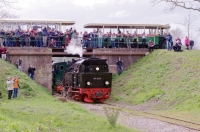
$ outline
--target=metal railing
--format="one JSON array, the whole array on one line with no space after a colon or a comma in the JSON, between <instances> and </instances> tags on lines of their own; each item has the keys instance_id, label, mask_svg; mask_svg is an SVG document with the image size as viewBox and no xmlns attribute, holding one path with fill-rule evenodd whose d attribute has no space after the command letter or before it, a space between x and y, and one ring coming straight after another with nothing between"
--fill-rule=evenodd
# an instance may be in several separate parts
<instances>
[{"instance_id":1,"label":"metal railing","mask_svg":"<svg viewBox=\"0 0 200 132\"><path fill-rule=\"evenodd\" d=\"M71 38L67 38L64 36L35 36L37 37L29 36L25 36L21 37L17 36L0 36L0 44L2 44L7 47L50 47L59 47L57 48L66 47L70 42ZM152 39L149 38L143 39L142 38L138 39L123 37L118 37L114 38L108 37L104 37L100 38L96 37L91 38L89 37L81 37L77 38L80 39L83 47L102 48L143 48L147 48L148 42L148 41Z\"/></svg>"}]
</instances>

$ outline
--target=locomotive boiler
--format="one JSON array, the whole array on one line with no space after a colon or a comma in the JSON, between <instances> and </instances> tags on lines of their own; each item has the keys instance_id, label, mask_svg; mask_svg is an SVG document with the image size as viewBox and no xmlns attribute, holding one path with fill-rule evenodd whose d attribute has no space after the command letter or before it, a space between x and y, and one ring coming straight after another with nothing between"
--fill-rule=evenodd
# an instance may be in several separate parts
<instances>
[{"instance_id":1,"label":"locomotive boiler","mask_svg":"<svg viewBox=\"0 0 200 132\"><path fill-rule=\"evenodd\" d=\"M107 59L91 58L78 58L80 59L75 59L71 62L62 62L53 64L53 83L52 90L55 92L59 92L65 97L67 97L78 101L93 102L102 102L106 100L110 97L111 92L112 80L112 73L109 72L109 68L107 62L106 64Z\"/></svg>"}]
</instances>

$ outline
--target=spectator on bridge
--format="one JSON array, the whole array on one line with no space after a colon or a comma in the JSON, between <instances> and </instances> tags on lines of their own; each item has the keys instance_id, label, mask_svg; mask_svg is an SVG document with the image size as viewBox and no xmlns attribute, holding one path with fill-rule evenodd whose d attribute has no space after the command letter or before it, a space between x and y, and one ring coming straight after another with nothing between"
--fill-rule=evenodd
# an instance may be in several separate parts
<instances>
[{"instance_id":1,"label":"spectator on bridge","mask_svg":"<svg viewBox=\"0 0 200 132\"><path fill-rule=\"evenodd\" d=\"M98 48L102 48L102 44L103 34L101 30L99 30L97 36L98 34Z\"/></svg>"},{"instance_id":2,"label":"spectator on bridge","mask_svg":"<svg viewBox=\"0 0 200 132\"><path fill-rule=\"evenodd\" d=\"M134 31L133 38L133 48L137 48L137 45L138 35L136 31Z\"/></svg>"},{"instance_id":3,"label":"spectator on bridge","mask_svg":"<svg viewBox=\"0 0 200 132\"><path fill-rule=\"evenodd\" d=\"M3 60L6 60L6 54L7 50L2 44L1 51L1 56Z\"/></svg>"},{"instance_id":4,"label":"spectator on bridge","mask_svg":"<svg viewBox=\"0 0 200 132\"><path fill-rule=\"evenodd\" d=\"M70 41L70 36L68 28L64 34L65 36L65 47L68 46L68 45Z\"/></svg>"},{"instance_id":5,"label":"spectator on bridge","mask_svg":"<svg viewBox=\"0 0 200 132\"><path fill-rule=\"evenodd\" d=\"M96 48L96 37L97 33L96 30L93 30L92 35L92 41L91 39L92 43L92 47L95 48Z\"/></svg>"},{"instance_id":6,"label":"spectator on bridge","mask_svg":"<svg viewBox=\"0 0 200 132\"><path fill-rule=\"evenodd\" d=\"M43 47L42 40L42 33L39 29L36 34L35 41L36 39L36 47Z\"/></svg>"},{"instance_id":7,"label":"spectator on bridge","mask_svg":"<svg viewBox=\"0 0 200 132\"><path fill-rule=\"evenodd\" d=\"M153 40L149 40L148 44L148 48L150 53L154 50L154 46L155 46L154 42L151 41Z\"/></svg>"},{"instance_id":8,"label":"spectator on bridge","mask_svg":"<svg viewBox=\"0 0 200 132\"><path fill-rule=\"evenodd\" d=\"M26 47L30 47L30 34L29 30L25 32L25 39Z\"/></svg>"},{"instance_id":9,"label":"spectator on bridge","mask_svg":"<svg viewBox=\"0 0 200 132\"><path fill-rule=\"evenodd\" d=\"M19 58L16 63L17 66L19 71L22 71L22 61L23 63L22 58Z\"/></svg>"},{"instance_id":10,"label":"spectator on bridge","mask_svg":"<svg viewBox=\"0 0 200 132\"><path fill-rule=\"evenodd\" d=\"M92 46L92 41L93 35L91 31L88 35L88 47L90 47L90 49L93 45Z\"/></svg>"},{"instance_id":11,"label":"spectator on bridge","mask_svg":"<svg viewBox=\"0 0 200 132\"><path fill-rule=\"evenodd\" d=\"M127 30L126 38L127 48L129 48L130 50L131 46L131 39L130 41L131 37L131 33L130 35L128 31Z\"/></svg>"},{"instance_id":12,"label":"spectator on bridge","mask_svg":"<svg viewBox=\"0 0 200 132\"><path fill-rule=\"evenodd\" d=\"M7 86L8 94L8 99L10 100L12 96L13 92L13 87L14 81L9 77L8 77L6 82Z\"/></svg>"},{"instance_id":13,"label":"spectator on bridge","mask_svg":"<svg viewBox=\"0 0 200 132\"><path fill-rule=\"evenodd\" d=\"M186 35L185 41L185 45L187 50L189 50L189 40L187 36Z\"/></svg>"},{"instance_id":14,"label":"spectator on bridge","mask_svg":"<svg viewBox=\"0 0 200 132\"><path fill-rule=\"evenodd\" d=\"M77 39L78 39L78 34L76 30L75 28L72 34L72 38Z\"/></svg>"},{"instance_id":15,"label":"spectator on bridge","mask_svg":"<svg viewBox=\"0 0 200 132\"><path fill-rule=\"evenodd\" d=\"M146 36L145 32L143 32L142 37L142 48L146 48L146 40L147 34Z\"/></svg>"},{"instance_id":16,"label":"spectator on bridge","mask_svg":"<svg viewBox=\"0 0 200 132\"><path fill-rule=\"evenodd\" d=\"M119 48L123 48L124 46L124 36L126 36L122 33L120 34L119 35Z\"/></svg>"},{"instance_id":17,"label":"spectator on bridge","mask_svg":"<svg viewBox=\"0 0 200 132\"><path fill-rule=\"evenodd\" d=\"M48 46L52 47L56 47L56 41L52 38L50 42L50 45Z\"/></svg>"},{"instance_id":18,"label":"spectator on bridge","mask_svg":"<svg viewBox=\"0 0 200 132\"><path fill-rule=\"evenodd\" d=\"M47 47L47 43L48 31L46 27L46 26L42 29L42 33L43 37L42 35L43 42L43 46L46 47Z\"/></svg>"},{"instance_id":19,"label":"spectator on bridge","mask_svg":"<svg viewBox=\"0 0 200 132\"><path fill-rule=\"evenodd\" d=\"M37 32L35 30L31 30L30 35L30 43L31 47L35 47L36 45L36 39L35 39Z\"/></svg>"},{"instance_id":20,"label":"spectator on bridge","mask_svg":"<svg viewBox=\"0 0 200 132\"><path fill-rule=\"evenodd\" d=\"M115 34L116 37L115 42L116 48L119 48L119 38L120 38L119 34Z\"/></svg>"},{"instance_id":21,"label":"spectator on bridge","mask_svg":"<svg viewBox=\"0 0 200 132\"><path fill-rule=\"evenodd\" d=\"M88 34L86 30L83 35L83 48L89 47L88 42L89 35Z\"/></svg>"},{"instance_id":22,"label":"spectator on bridge","mask_svg":"<svg viewBox=\"0 0 200 132\"><path fill-rule=\"evenodd\" d=\"M104 35L104 48L108 48L109 44L108 46L109 40L109 34L107 33L105 34Z\"/></svg>"},{"instance_id":23,"label":"spectator on bridge","mask_svg":"<svg viewBox=\"0 0 200 132\"><path fill-rule=\"evenodd\" d=\"M15 33L14 37L15 41L15 45L14 43L15 47L19 47L20 46L20 42L19 39L21 35L20 29L16 29L14 33Z\"/></svg>"},{"instance_id":24,"label":"spectator on bridge","mask_svg":"<svg viewBox=\"0 0 200 132\"><path fill-rule=\"evenodd\" d=\"M116 48L115 42L116 38L116 36L114 32L111 36L111 38L112 48Z\"/></svg>"},{"instance_id":25,"label":"spectator on bridge","mask_svg":"<svg viewBox=\"0 0 200 132\"><path fill-rule=\"evenodd\" d=\"M117 60L117 64L116 62L117 66L118 74L119 76L123 71L123 66L122 65L123 61L120 56L119 56Z\"/></svg>"},{"instance_id":26,"label":"spectator on bridge","mask_svg":"<svg viewBox=\"0 0 200 132\"><path fill-rule=\"evenodd\" d=\"M19 39L20 41L20 46L23 47L27 46L26 45L25 38L25 31L23 31L22 30L21 35Z\"/></svg>"}]
</instances>

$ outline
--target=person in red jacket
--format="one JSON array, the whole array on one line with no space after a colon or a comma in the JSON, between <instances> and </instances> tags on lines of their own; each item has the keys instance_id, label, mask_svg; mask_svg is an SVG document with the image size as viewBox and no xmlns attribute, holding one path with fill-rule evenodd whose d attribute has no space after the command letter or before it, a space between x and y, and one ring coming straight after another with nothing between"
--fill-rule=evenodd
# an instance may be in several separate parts
<instances>
[{"instance_id":1,"label":"person in red jacket","mask_svg":"<svg viewBox=\"0 0 200 132\"><path fill-rule=\"evenodd\" d=\"M6 60L6 54L7 50L3 45L1 49L2 59L5 60Z\"/></svg>"},{"instance_id":2,"label":"person in red jacket","mask_svg":"<svg viewBox=\"0 0 200 132\"><path fill-rule=\"evenodd\" d=\"M187 36L186 36L185 40L185 44L187 48L185 49L189 50L189 40Z\"/></svg>"},{"instance_id":3,"label":"person in red jacket","mask_svg":"<svg viewBox=\"0 0 200 132\"><path fill-rule=\"evenodd\" d=\"M2 50L0 46L0 57L1 59Z\"/></svg>"}]
</instances>

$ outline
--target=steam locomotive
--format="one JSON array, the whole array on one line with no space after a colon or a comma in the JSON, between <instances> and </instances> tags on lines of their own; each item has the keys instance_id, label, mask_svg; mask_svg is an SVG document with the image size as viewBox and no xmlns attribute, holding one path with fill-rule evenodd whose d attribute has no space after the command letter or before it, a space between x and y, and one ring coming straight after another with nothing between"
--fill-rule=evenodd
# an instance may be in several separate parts
<instances>
[{"instance_id":1,"label":"steam locomotive","mask_svg":"<svg viewBox=\"0 0 200 132\"><path fill-rule=\"evenodd\" d=\"M53 82L52 89L53 93L58 92L59 92L65 97L67 97L78 101L91 102L102 102L108 99L110 95L111 91L112 81L112 73L109 72L108 64L106 63L107 59L91 58L80 58L78 59L73 59L72 62L64 62L54 63L52 66L53 70Z\"/></svg>"}]
</instances>

